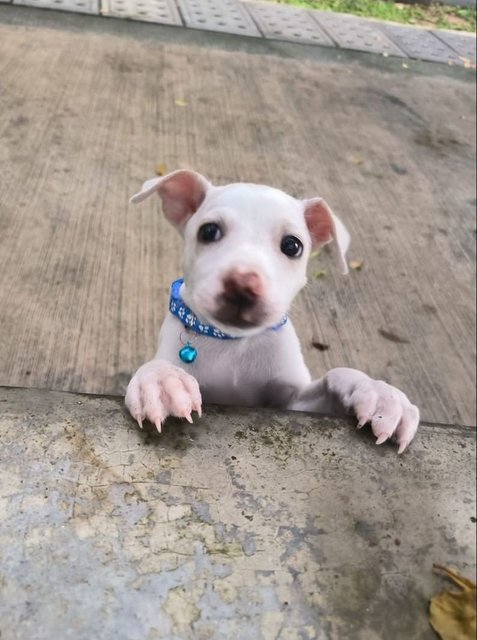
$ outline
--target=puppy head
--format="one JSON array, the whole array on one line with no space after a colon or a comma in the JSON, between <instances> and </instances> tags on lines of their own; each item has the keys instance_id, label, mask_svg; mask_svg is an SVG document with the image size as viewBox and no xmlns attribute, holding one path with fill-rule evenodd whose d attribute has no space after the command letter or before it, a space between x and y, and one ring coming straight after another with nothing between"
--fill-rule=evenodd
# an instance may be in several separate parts
<instances>
[{"instance_id":1,"label":"puppy head","mask_svg":"<svg viewBox=\"0 0 477 640\"><path fill-rule=\"evenodd\" d=\"M165 215L184 237L184 277L183 298L200 318L226 332L238 336L252 335L278 323L287 312L293 299L306 282L306 264L310 251L336 239L343 271L347 272L345 256L349 243L349 235L341 221L333 214L323 199L298 200L277 189L261 185L238 183L219 187L211 185L202 175L188 171L177 171L162 177L144 182L143 189L130 200L136 204L155 192L159 195Z\"/></svg>"}]
</instances>

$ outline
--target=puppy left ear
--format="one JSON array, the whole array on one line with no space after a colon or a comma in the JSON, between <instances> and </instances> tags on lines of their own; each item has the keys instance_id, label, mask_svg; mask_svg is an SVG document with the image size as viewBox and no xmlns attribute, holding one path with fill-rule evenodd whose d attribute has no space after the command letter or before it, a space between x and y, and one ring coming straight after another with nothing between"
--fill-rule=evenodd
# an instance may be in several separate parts
<instances>
[{"instance_id":1,"label":"puppy left ear","mask_svg":"<svg viewBox=\"0 0 477 640\"><path fill-rule=\"evenodd\" d=\"M344 275L348 273L348 266L346 260L346 255L350 242L350 235L342 222L331 210L325 201L321 198L314 198L304 201L304 211L305 219L312 241L312 248L316 249L335 240L338 247L340 263Z\"/></svg>"},{"instance_id":2,"label":"puppy left ear","mask_svg":"<svg viewBox=\"0 0 477 640\"><path fill-rule=\"evenodd\" d=\"M161 200L165 217L176 227L181 230L189 219L198 209L204 200L211 185L202 175L192 171L179 170L158 178L154 178L145 182L140 192L134 195L130 200L134 204L140 203L151 195L157 193Z\"/></svg>"}]
</instances>

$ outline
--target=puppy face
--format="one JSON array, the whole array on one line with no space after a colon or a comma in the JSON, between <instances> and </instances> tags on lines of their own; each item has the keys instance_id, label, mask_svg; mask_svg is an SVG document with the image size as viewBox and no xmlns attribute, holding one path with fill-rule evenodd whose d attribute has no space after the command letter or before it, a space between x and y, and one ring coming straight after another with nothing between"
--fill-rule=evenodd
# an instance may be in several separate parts
<instances>
[{"instance_id":1,"label":"puppy face","mask_svg":"<svg viewBox=\"0 0 477 640\"><path fill-rule=\"evenodd\" d=\"M300 201L279 190L267 186L241 183L218 187L213 186L200 175L180 170L161 179L146 182L141 192L133 197L133 202L141 201L156 190L162 200L164 213L183 235L185 244L183 265L185 285L182 292L183 298L200 318L226 332L236 336L252 335L278 323L287 312L293 299L306 282L306 265L311 249L332 240L339 235L340 247L343 257L350 239L347 232L321 199Z\"/></svg>"},{"instance_id":2,"label":"puppy face","mask_svg":"<svg viewBox=\"0 0 477 640\"><path fill-rule=\"evenodd\" d=\"M236 184L223 187L212 187L198 211L190 218L185 227L184 274L188 301L196 313L226 331L230 331L235 335L247 334L278 323L286 313L292 300L306 282L306 264L311 248L311 239L304 219L303 208L298 201L275 189L255 185Z\"/></svg>"}]
</instances>

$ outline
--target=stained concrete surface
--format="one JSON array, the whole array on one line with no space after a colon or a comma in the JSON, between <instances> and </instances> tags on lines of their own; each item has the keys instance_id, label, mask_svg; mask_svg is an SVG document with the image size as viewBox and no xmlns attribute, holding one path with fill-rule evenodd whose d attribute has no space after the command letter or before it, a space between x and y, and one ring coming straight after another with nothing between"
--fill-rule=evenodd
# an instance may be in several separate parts
<instances>
[{"instance_id":1,"label":"stained concrete surface","mask_svg":"<svg viewBox=\"0 0 477 640\"><path fill-rule=\"evenodd\" d=\"M269 183L301 197L322 194L350 228L353 241L349 257L365 264L343 279L326 250L309 264L310 282L291 310L313 375L317 376L333 366L352 366L387 380L408 392L426 420L475 425L475 89L473 72L439 65L397 61L376 56L142 24L0 5L0 384L83 392L121 394L132 371L153 355L171 281L180 275L180 243L174 230L164 222L154 199L134 208L127 200L158 165L196 168L218 184L240 180Z\"/></svg>"},{"instance_id":2,"label":"stained concrete surface","mask_svg":"<svg viewBox=\"0 0 477 640\"><path fill-rule=\"evenodd\" d=\"M0 586L0 632L2 640L67 638L132 640L157 639L291 639L424 640L434 638L427 621L427 601L444 584L432 572L432 562L454 566L470 577L475 573L475 430L467 428L423 425L409 452L398 458L394 446L375 447L371 438L345 422L301 414L206 408L204 417L193 426L171 420L162 436L150 431L141 432L125 413L120 399L2 387L0 391Z\"/></svg>"}]
</instances>

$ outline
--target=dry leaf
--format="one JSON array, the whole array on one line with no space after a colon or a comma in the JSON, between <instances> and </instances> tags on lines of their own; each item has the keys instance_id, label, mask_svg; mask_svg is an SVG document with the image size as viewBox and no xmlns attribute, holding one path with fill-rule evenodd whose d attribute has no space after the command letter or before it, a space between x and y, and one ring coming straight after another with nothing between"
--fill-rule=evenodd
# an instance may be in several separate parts
<instances>
[{"instance_id":1,"label":"dry leaf","mask_svg":"<svg viewBox=\"0 0 477 640\"><path fill-rule=\"evenodd\" d=\"M316 258L320 253L320 250L315 250L317 251L313 251L310 255L310 259Z\"/></svg>"},{"instance_id":2,"label":"dry leaf","mask_svg":"<svg viewBox=\"0 0 477 640\"><path fill-rule=\"evenodd\" d=\"M183 107L187 106L187 102L183 101L185 100L176 99L175 101L175 105L178 106Z\"/></svg>"},{"instance_id":3,"label":"dry leaf","mask_svg":"<svg viewBox=\"0 0 477 640\"><path fill-rule=\"evenodd\" d=\"M364 265L364 261L362 260L351 260L349 263L349 267L354 270L360 270L362 269Z\"/></svg>"},{"instance_id":4,"label":"dry leaf","mask_svg":"<svg viewBox=\"0 0 477 640\"><path fill-rule=\"evenodd\" d=\"M156 175L160 176L164 176L168 171L167 165L164 163L160 163L156 165L155 166L155 171Z\"/></svg>"},{"instance_id":5,"label":"dry leaf","mask_svg":"<svg viewBox=\"0 0 477 640\"><path fill-rule=\"evenodd\" d=\"M458 573L443 566L434 564L434 571L444 573L456 586L461 587L459 591L444 590L431 599L429 612L430 624L442 640L475 640L476 634L476 584Z\"/></svg>"},{"instance_id":6,"label":"dry leaf","mask_svg":"<svg viewBox=\"0 0 477 640\"><path fill-rule=\"evenodd\" d=\"M392 342L403 344L409 344L409 340L405 339L390 331L384 330L386 329L379 328L378 331L379 334L386 339Z\"/></svg>"},{"instance_id":7,"label":"dry leaf","mask_svg":"<svg viewBox=\"0 0 477 640\"><path fill-rule=\"evenodd\" d=\"M410 67L405 63L402 63L402 68L407 69Z\"/></svg>"},{"instance_id":8,"label":"dry leaf","mask_svg":"<svg viewBox=\"0 0 477 640\"><path fill-rule=\"evenodd\" d=\"M325 270L319 270L315 272L314 271L313 277L314 279L318 279L326 275L327 271Z\"/></svg>"},{"instance_id":9,"label":"dry leaf","mask_svg":"<svg viewBox=\"0 0 477 640\"><path fill-rule=\"evenodd\" d=\"M312 341L312 346L320 351L326 351L329 349L329 345L326 344L318 341Z\"/></svg>"},{"instance_id":10,"label":"dry leaf","mask_svg":"<svg viewBox=\"0 0 477 640\"><path fill-rule=\"evenodd\" d=\"M359 165L363 164L364 163L364 159L358 156L350 156L349 160L354 164Z\"/></svg>"}]
</instances>

